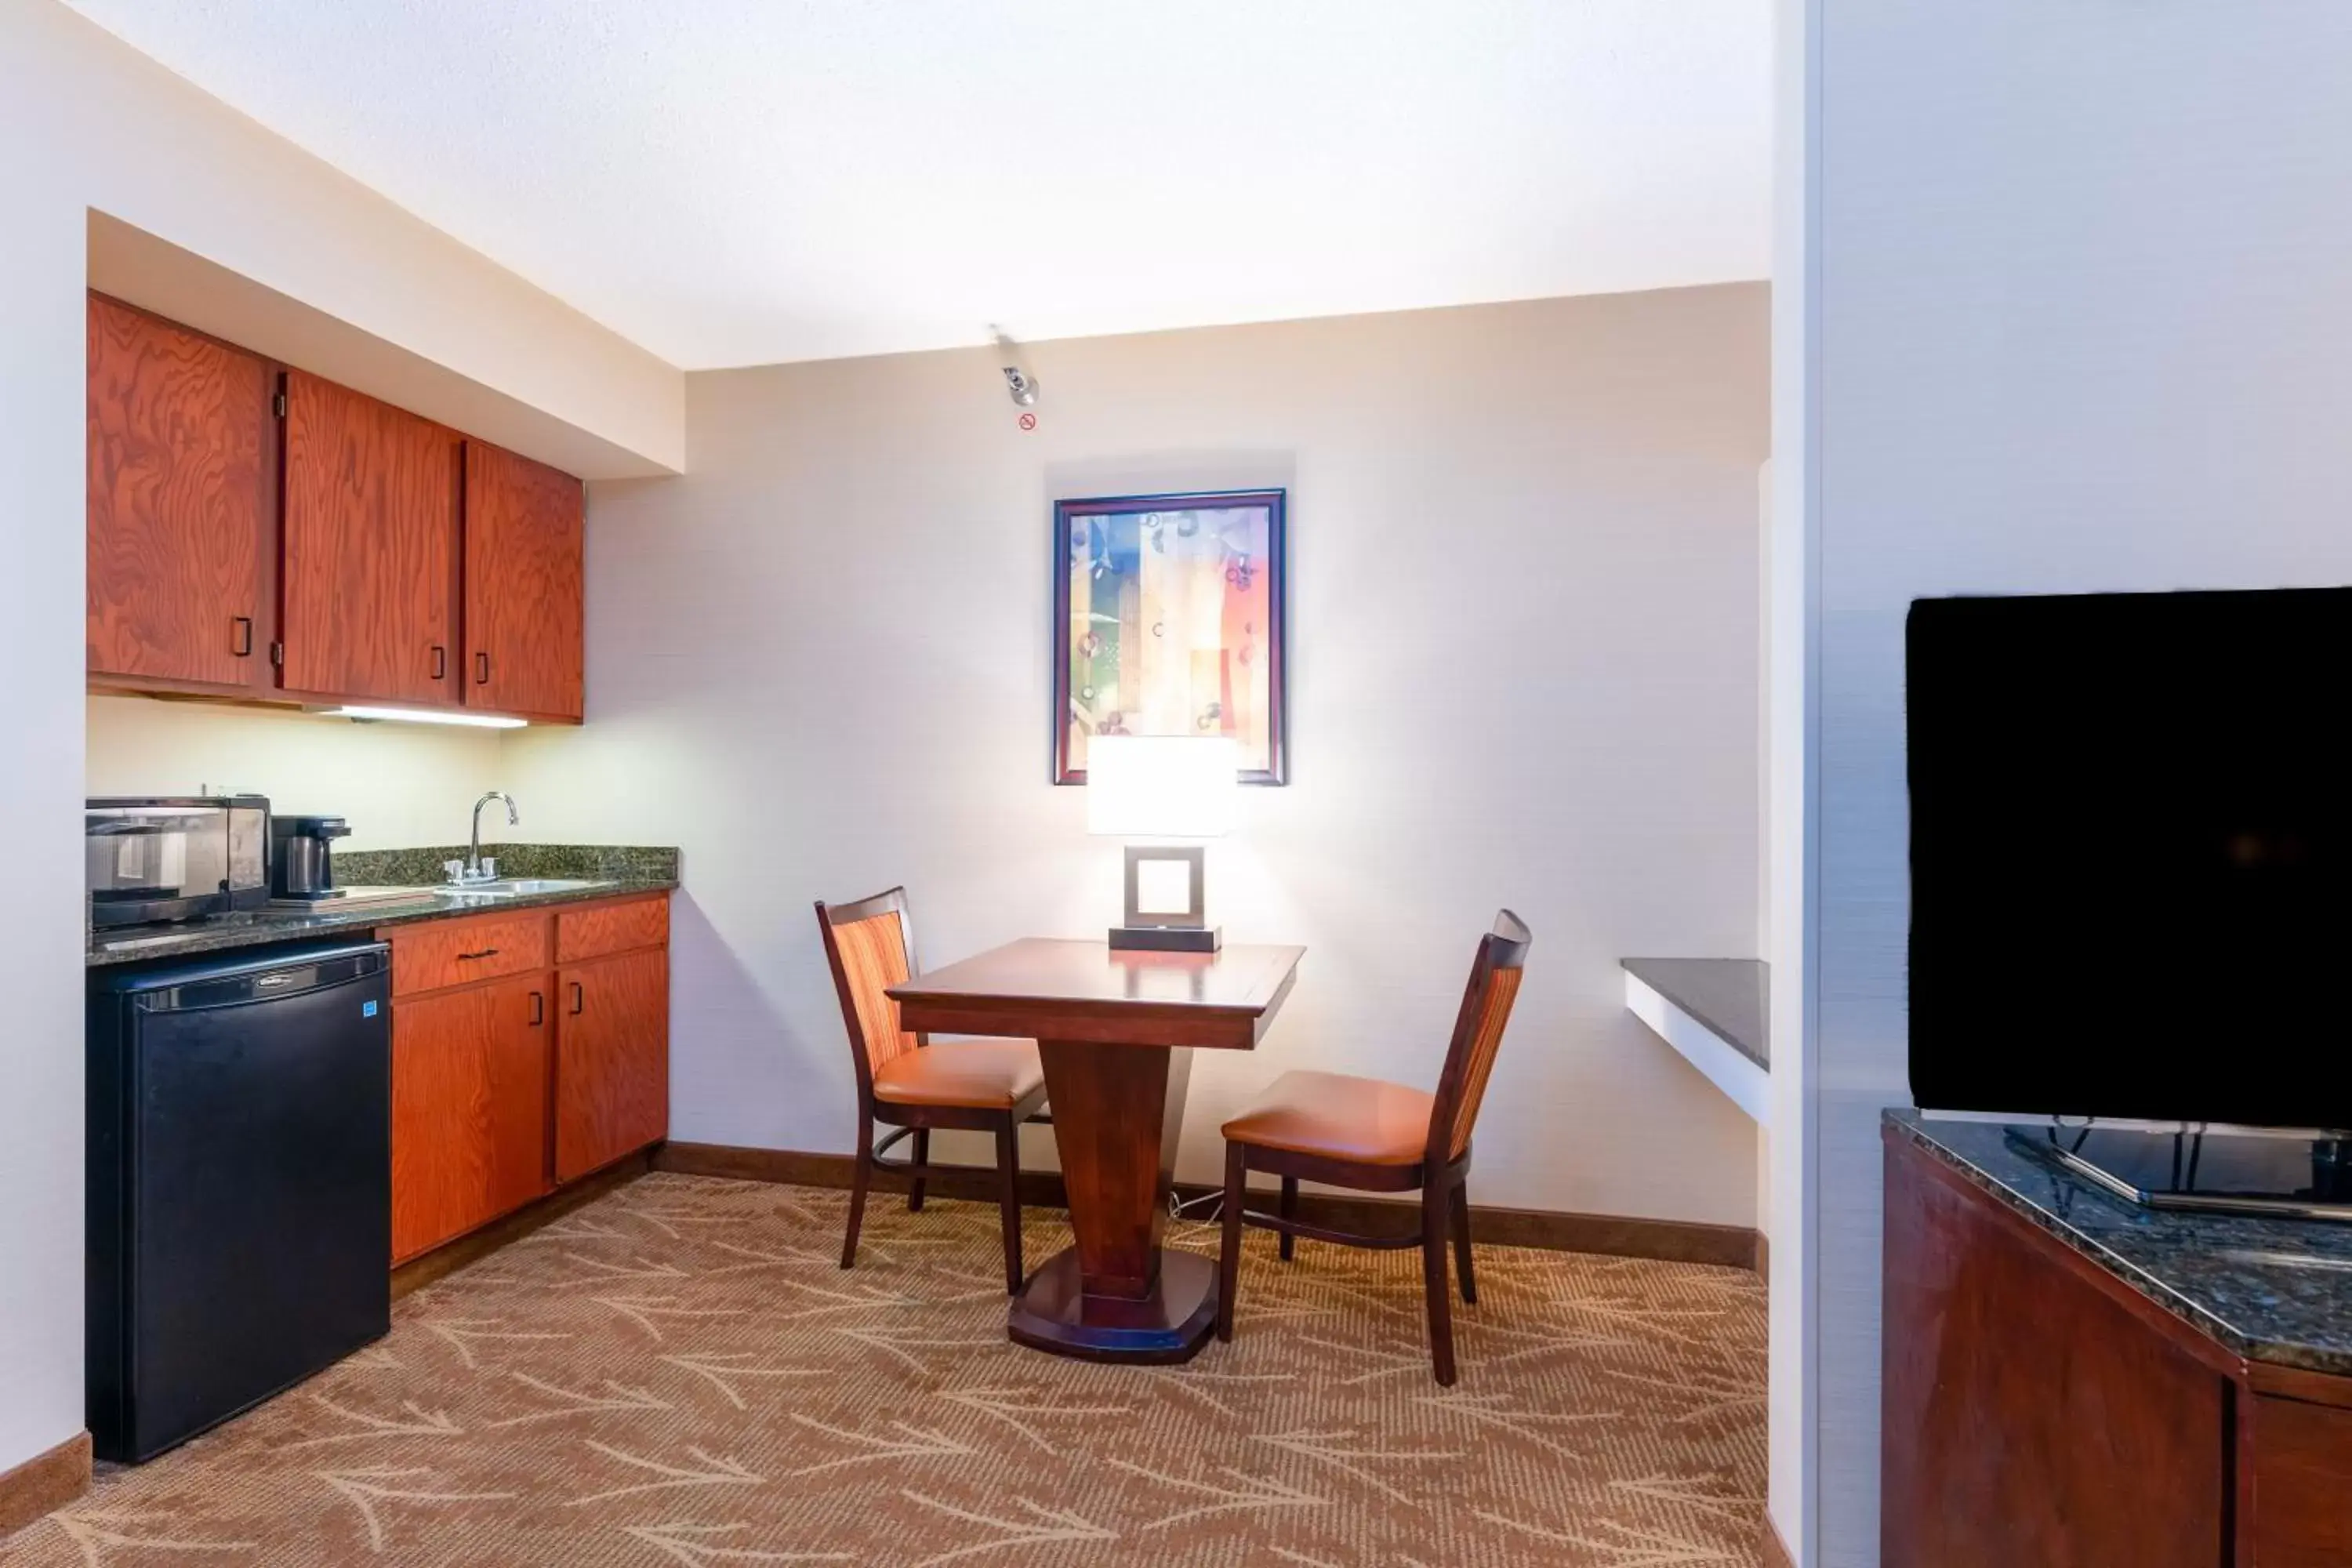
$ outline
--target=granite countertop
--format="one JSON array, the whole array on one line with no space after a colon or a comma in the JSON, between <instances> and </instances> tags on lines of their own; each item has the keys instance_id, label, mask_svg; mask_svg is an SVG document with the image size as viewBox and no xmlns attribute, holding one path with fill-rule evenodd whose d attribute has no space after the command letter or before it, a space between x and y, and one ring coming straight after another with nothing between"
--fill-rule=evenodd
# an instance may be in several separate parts
<instances>
[{"instance_id":1,"label":"granite countertop","mask_svg":"<svg viewBox=\"0 0 2352 1568\"><path fill-rule=\"evenodd\" d=\"M673 889L679 886L677 849L637 847L538 846L508 844L484 847L497 855L501 877L586 879L594 885L573 889L504 897L444 891L420 902L327 910L261 909L176 924L121 928L91 933L86 944L86 967L95 968L317 938L456 915L543 907ZM466 856L464 847L354 853L335 856L336 881L341 886L436 886L441 882L443 862Z\"/></svg>"},{"instance_id":2,"label":"granite countertop","mask_svg":"<svg viewBox=\"0 0 2352 1568\"><path fill-rule=\"evenodd\" d=\"M1621 966L1698 1022L1759 1067L1769 1071L1769 965L1759 960L1700 958L1625 958Z\"/></svg>"},{"instance_id":3,"label":"granite countertop","mask_svg":"<svg viewBox=\"0 0 2352 1568\"><path fill-rule=\"evenodd\" d=\"M1916 1110L1888 1110L1885 1124L1997 1200L2200 1331L2249 1360L2352 1376L2352 1224L2160 1211L2128 1202L2017 1145L2000 1124L1923 1120Z\"/></svg>"}]
</instances>

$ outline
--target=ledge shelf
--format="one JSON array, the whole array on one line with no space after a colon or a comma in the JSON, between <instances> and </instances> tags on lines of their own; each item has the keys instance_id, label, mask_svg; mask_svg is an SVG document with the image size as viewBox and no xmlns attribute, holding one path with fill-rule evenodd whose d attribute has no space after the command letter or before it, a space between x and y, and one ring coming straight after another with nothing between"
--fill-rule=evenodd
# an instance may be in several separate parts
<instances>
[{"instance_id":1,"label":"ledge shelf","mask_svg":"<svg viewBox=\"0 0 2352 1568\"><path fill-rule=\"evenodd\" d=\"M1769 1124L1769 968L1757 960L1629 958L1622 960L1627 1009L1687 1059L1759 1125Z\"/></svg>"}]
</instances>

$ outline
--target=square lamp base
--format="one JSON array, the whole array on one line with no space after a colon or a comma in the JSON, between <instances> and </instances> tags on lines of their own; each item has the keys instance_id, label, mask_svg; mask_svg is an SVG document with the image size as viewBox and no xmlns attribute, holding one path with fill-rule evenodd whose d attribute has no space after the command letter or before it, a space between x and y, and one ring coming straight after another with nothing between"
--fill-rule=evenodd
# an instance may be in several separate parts
<instances>
[{"instance_id":1,"label":"square lamp base","mask_svg":"<svg viewBox=\"0 0 2352 1568\"><path fill-rule=\"evenodd\" d=\"M1109 928L1108 945L1113 950L1213 953L1222 950L1222 928L1131 925Z\"/></svg>"}]
</instances>

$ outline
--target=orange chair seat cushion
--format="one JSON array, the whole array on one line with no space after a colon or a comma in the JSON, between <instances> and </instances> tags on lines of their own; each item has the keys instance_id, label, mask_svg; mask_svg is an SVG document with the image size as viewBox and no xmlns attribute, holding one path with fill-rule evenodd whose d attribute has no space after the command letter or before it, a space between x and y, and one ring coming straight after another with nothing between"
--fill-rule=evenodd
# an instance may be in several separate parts
<instances>
[{"instance_id":1,"label":"orange chair seat cushion","mask_svg":"<svg viewBox=\"0 0 2352 1568\"><path fill-rule=\"evenodd\" d=\"M1317 1071L1292 1071L1280 1076L1249 1108L1222 1127L1225 1140L1264 1148L1375 1165L1406 1165L1421 1163L1426 1152L1434 1104L1432 1094L1382 1080Z\"/></svg>"},{"instance_id":2,"label":"orange chair seat cushion","mask_svg":"<svg viewBox=\"0 0 2352 1568\"><path fill-rule=\"evenodd\" d=\"M926 1047L906 1051L875 1069L874 1090L876 1099L898 1104L1008 1110L1040 1087L1045 1079L1036 1043L1026 1039L982 1038L964 1040L934 1040Z\"/></svg>"}]
</instances>

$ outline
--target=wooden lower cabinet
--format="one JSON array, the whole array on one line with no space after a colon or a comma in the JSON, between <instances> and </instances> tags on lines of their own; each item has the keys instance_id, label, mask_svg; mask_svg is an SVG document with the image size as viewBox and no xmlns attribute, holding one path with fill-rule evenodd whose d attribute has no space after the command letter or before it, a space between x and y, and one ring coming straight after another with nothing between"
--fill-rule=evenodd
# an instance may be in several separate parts
<instances>
[{"instance_id":1,"label":"wooden lower cabinet","mask_svg":"<svg viewBox=\"0 0 2352 1568\"><path fill-rule=\"evenodd\" d=\"M389 930L396 981L393 1008L393 1263L404 1263L667 1136L668 957L665 896L550 910L520 910L409 924ZM588 919L614 943L648 943L552 969L558 919L576 922ZM529 972L475 981L466 955L495 951L499 963L512 954L529 955ZM662 919L638 906L661 905Z\"/></svg>"},{"instance_id":2,"label":"wooden lower cabinet","mask_svg":"<svg viewBox=\"0 0 2352 1568\"><path fill-rule=\"evenodd\" d=\"M393 1260L404 1260L478 1226L551 1190L546 1135L553 1016L546 976L531 975L399 1001L393 1014Z\"/></svg>"},{"instance_id":3,"label":"wooden lower cabinet","mask_svg":"<svg viewBox=\"0 0 2352 1568\"><path fill-rule=\"evenodd\" d=\"M668 976L666 948L602 958L561 971L564 1012L556 1076L555 1170L558 1182L577 1179L663 1136L668 1119L667 1049Z\"/></svg>"},{"instance_id":4,"label":"wooden lower cabinet","mask_svg":"<svg viewBox=\"0 0 2352 1568\"><path fill-rule=\"evenodd\" d=\"M2340 1568L2352 1563L2352 1380L2247 1362L2175 1318L1964 1180L1899 1134L1886 1138L1882 1357L1881 1556L1885 1568Z\"/></svg>"},{"instance_id":5,"label":"wooden lower cabinet","mask_svg":"<svg viewBox=\"0 0 2352 1568\"><path fill-rule=\"evenodd\" d=\"M2248 1404L2242 1444L2247 1455L2249 1521L2252 1561L2264 1568L2340 1568L2352 1562L2352 1380L2290 1373L2261 1381L2286 1384L2293 1394L2258 1393Z\"/></svg>"}]
</instances>

